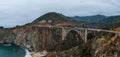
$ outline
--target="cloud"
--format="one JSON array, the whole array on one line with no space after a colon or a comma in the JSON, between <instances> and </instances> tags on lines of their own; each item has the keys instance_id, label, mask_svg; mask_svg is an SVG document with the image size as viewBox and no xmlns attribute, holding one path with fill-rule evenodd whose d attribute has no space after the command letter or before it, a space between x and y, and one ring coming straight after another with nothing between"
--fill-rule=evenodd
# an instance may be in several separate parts
<instances>
[{"instance_id":1,"label":"cloud","mask_svg":"<svg viewBox=\"0 0 120 57\"><path fill-rule=\"evenodd\" d=\"M97 14L110 15L120 15L120 0L0 0L0 26L11 26L22 25L26 23L31 22L38 17L48 12L56 12L61 13L68 16L73 16L77 15L82 16L93 15Z\"/></svg>"}]
</instances>

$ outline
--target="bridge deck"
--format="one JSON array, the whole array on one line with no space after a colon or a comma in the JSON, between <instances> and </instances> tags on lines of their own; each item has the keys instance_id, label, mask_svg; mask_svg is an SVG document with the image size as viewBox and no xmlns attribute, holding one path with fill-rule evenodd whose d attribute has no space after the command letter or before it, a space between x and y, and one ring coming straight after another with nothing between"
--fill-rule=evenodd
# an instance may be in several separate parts
<instances>
[{"instance_id":1,"label":"bridge deck","mask_svg":"<svg viewBox=\"0 0 120 57\"><path fill-rule=\"evenodd\" d=\"M84 28L72 27L63 27L51 26L38 26L40 27L44 27L55 28L59 28L70 29L74 29L87 30L92 31L96 31L101 32L99 31L108 32L120 34L120 32L109 30L98 29L90 28Z\"/></svg>"}]
</instances>

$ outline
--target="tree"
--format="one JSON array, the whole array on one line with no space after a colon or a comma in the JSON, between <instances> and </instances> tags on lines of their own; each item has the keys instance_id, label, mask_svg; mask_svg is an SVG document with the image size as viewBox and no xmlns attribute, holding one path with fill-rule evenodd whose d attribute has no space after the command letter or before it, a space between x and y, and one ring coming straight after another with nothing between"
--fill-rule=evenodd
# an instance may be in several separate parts
<instances>
[{"instance_id":1,"label":"tree","mask_svg":"<svg viewBox=\"0 0 120 57\"><path fill-rule=\"evenodd\" d=\"M1 26L0 25L0 29L3 29L5 27Z\"/></svg>"}]
</instances>

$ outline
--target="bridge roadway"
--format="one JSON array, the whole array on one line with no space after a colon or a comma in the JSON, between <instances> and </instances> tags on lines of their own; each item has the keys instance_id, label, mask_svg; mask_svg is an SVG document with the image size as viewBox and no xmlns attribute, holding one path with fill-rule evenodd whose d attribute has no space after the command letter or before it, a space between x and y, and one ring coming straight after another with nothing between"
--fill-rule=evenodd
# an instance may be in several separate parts
<instances>
[{"instance_id":1,"label":"bridge roadway","mask_svg":"<svg viewBox=\"0 0 120 57\"><path fill-rule=\"evenodd\" d=\"M64 27L52 26L38 26L40 27L44 27L55 28L53 27L58 28L70 29L74 28L75 29L85 30L92 31L96 31L101 32L99 31L103 32L107 32L120 34L120 32L115 31L111 30L107 30L99 29L89 28L85 28L73 27Z\"/></svg>"}]
</instances>

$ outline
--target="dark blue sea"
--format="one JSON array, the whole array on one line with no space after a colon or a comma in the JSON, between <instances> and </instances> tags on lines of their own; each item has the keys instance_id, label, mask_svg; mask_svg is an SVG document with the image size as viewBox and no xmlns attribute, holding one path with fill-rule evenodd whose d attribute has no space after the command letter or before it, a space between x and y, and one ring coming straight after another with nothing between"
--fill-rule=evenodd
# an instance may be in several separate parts
<instances>
[{"instance_id":1,"label":"dark blue sea","mask_svg":"<svg viewBox=\"0 0 120 57\"><path fill-rule=\"evenodd\" d=\"M2 45L4 44L0 44L0 57L31 57L30 52L26 49L19 46L13 45L7 45L9 44L5 45L7 44Z\"/></svg>"}]
</instances>

